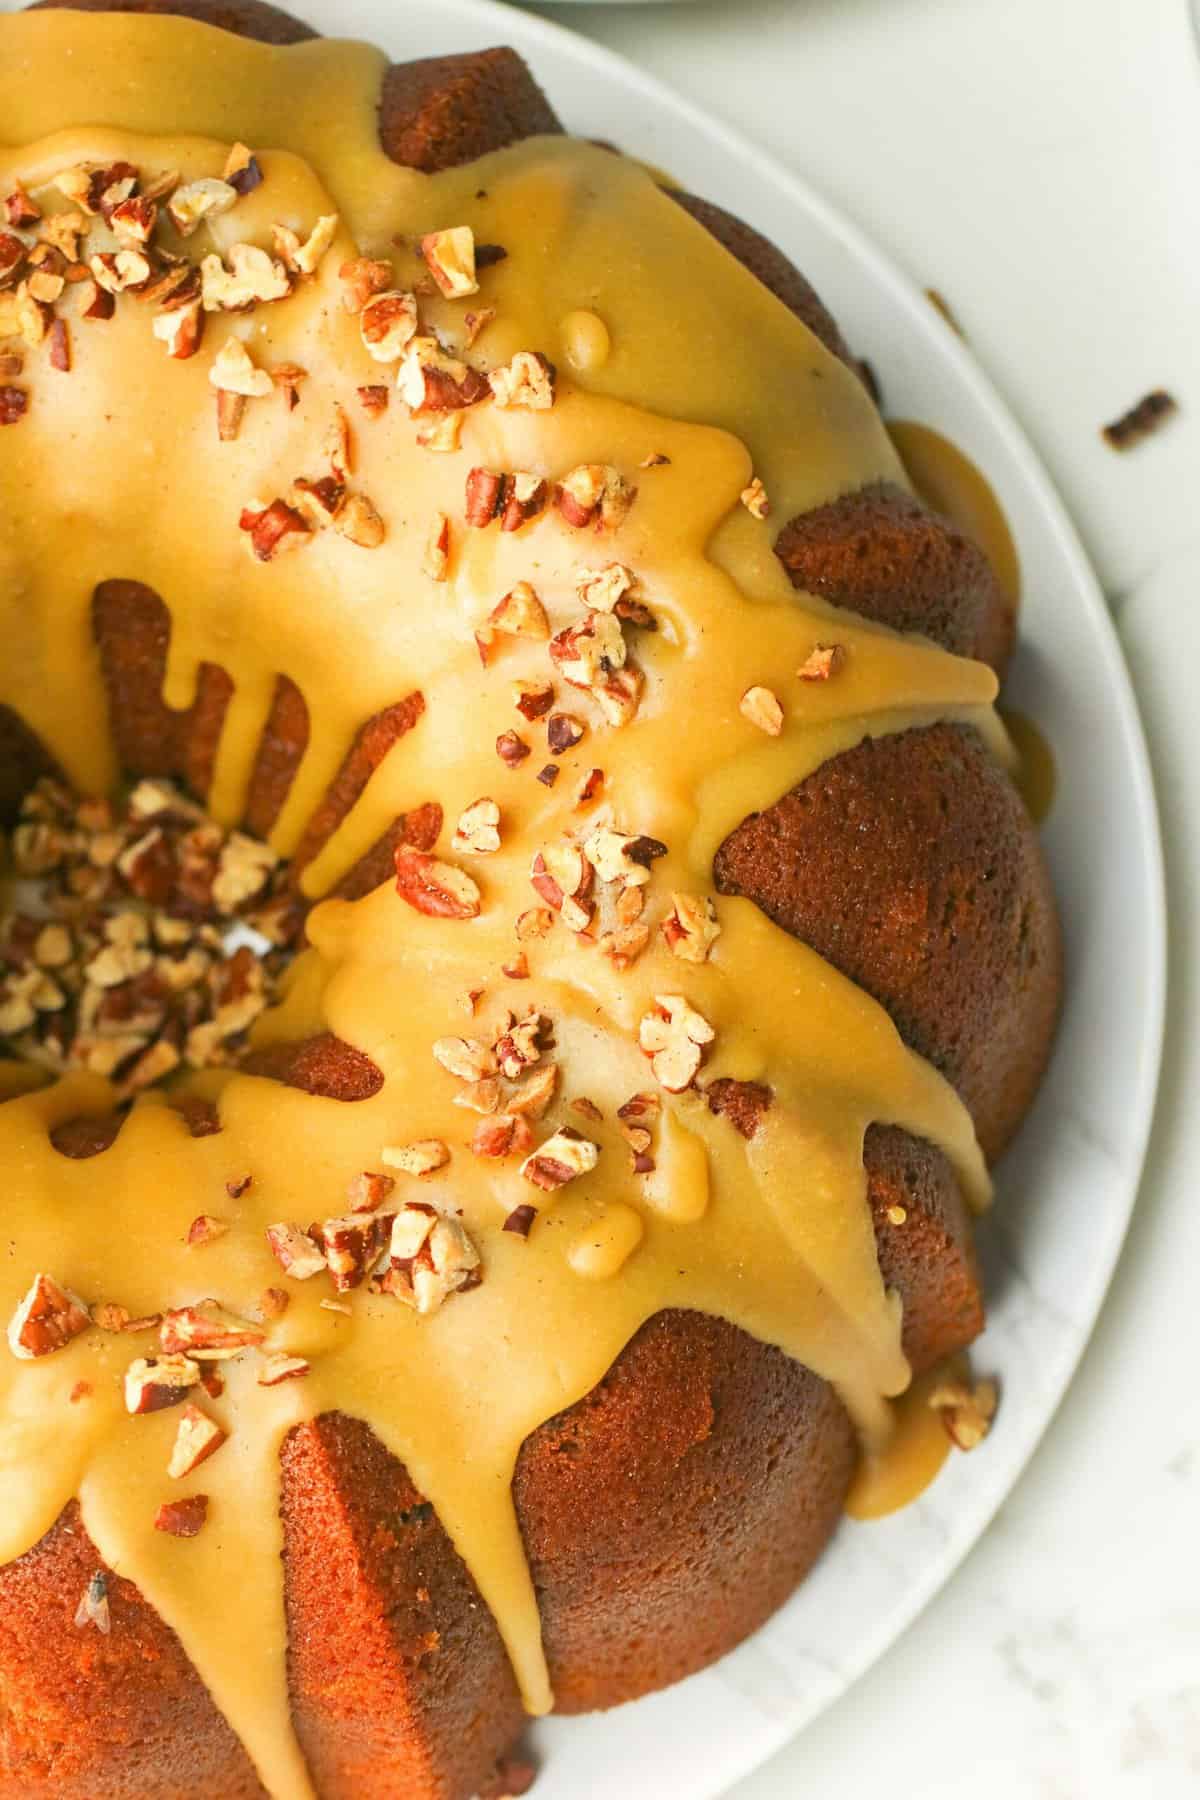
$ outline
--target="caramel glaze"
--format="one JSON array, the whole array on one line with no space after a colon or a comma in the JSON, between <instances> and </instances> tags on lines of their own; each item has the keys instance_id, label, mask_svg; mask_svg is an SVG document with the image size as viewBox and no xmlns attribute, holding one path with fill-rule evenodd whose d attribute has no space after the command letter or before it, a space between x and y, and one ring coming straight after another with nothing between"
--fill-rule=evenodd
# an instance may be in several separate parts
<instances>
[{"instance_id":1,"label":"caramel glaze","mask_svg":"<svg viewBox=\"0 0 1200 1800\"><path fill-rule=\"evenodd\" d=\"M982 471L959 447L932 428L914 421L892 420L887 429L915 492L932 508L941 513L978 545L985 555L1013 615L1019 610L1021 590L1019 558L1010 528L999 499ZM1035 825L1044 822L1053 806L1056 789L1056 767L1052 747L1039 726L1025 714L1006 707L1000 712L1017 758L1012 775Z\"/></svg>"},{"instance_id":2,"label":"caramel glaze","mask_svg":"<svg viewBox=\"0 0 1200 1800\"><path fill-rule=\"evenodd\" d=\"M934 1482L949 1453L952 1444L941 1415L928 1402L938 1386L952 1378L963 1380L967 1369L966 1358L953 1356L915 1377L904 1394L891 1403L894 1422L892 1434L882 1454L869 1449L861 1458L846 1496L845 1512L861 1522L884 1517L912 1503Z\"/></svg>"},{"instance_id":3,"label":"caramel glaze","mask_svg":"<svg viewBox=\"0 0 1200 1800\"><path fill-rule=\"evenodd\" d=\"M1013 615L1019 609L1021 584L1018 554L1003 508L985 475L959 447L933 428L914 421L890 420L887 429L914 490L931 508L948 518L983 550Z\"/></svg>"},{"instance_id":4,"label":"caramel glaze","mask_svg":"<svg viewBox=\"0 0 1200 1800\"><path fill-rule=\"evenodd\" d=\"M234 139L254 146L265 181L188 245L192 255L339 215L338 233L317 274L281 303L210 319L201 356L168 362L135 303L104 324L76 326L70 376L39 372L34 406L5 442L0 477L1 695L84 793L111 790L120 773L88 624L93 591L114 576L147 584L172 610L164 698L185 709L210 665L233 676L208 799L221 821L241 818L258 745L284 676L309 702L309 744L269 834L281 854L293 854L361 721L419 691L425 709L301 876L306 894L328 894L398 814L435 800L450 822L482 795L500 802L502 850L456 860L482 887L481 916L461 922L417 914L389 886L317 907L283 1003L257 1032L262 1049L332 1031L373 1060L382 1087L352 1106L237 1073L197 1075L187 1086L219 1108L221 1131L195 1139L162 1094L145 1095L104 1154L72 1162L50 1144L55 1125L114 1104L103 1082L80 1076L10 1098L0 1112L10 1255L0 1267L0 1309L8 1317L39 1267L83 1297L147 1312L212 1296L245 1315L279 1274L263 1239L269 1221L341 1212L347 1181L391 1144L438 1136L453 1154L419 1194L458 1211L482 1254L482 1283L425 1319L362 1287L335 1313L324 1278L294 1289L269 1345L311 1359L307 1379L259 1387L252 1356L228 1365L226 1394L206 1407L231 1434L215 1457L177 1484L165 1472L178 1414L125 1415L120 1377L141 1344L94 1330L32 1363L0 1357L0 1558L19 1557L77 1495L90 1539L173 1629L273 1795L312 1793L288 1714L278 1506L280 1445L294 1423L335 1411L362 1417L432 1503L496 1618L531 1712L551 1706L536 1604L509 1491L516 1455L530 1431L589 1392L644 1323L667 1308L699 1309L735 1324L829 1379L871 1445L907 1379L897 1298L883 1289L866 1200L863 1134L885 1121L944 1148L974 1205L986 1202L988 1181L964 1106L868 996L739 897L716 902L721 933L708 963L681 963L658 937L625 973L559 924L529 951L530 980L504 978L537 849L604 820L667 845L648 890L655 924L670 893L710 894L712 853L742 817L863 738L940 720L971 723L1004 755L991 670L795 593L772 548L773 526L872 482L904 482L897 456L856 377L633 164L577 141L541 138L431 177L389 163L375 140L383 57L360 44L250 44L174 18L43 13L0 20L0 178L54 204L51 177L81 160L218 176ZM428 454L397 399L374 421L355 412L355 386L385 379L341 304L336 269L355 252L395 258L402 287L419 273L400 239L459 224L509 253L483 275L481 300L498 314L469 355L486 370L520 350L543 350L561 369L551 411L471 409L457 453ZM508 639L482 668L472 633L518 579L533 583L556 631L581 619L575 571L614 560L633 568L659 629L631 635L646 689L635 720L616 730L577 697L590 729L552 789L499 764L492 745L513 724L511 681L550 674L544 645ZM482 1163L431 1044L448 1033L486 1036L508 1007L553 1018L562 1079L543 1131L573 1121L600 1145L598 1168L563 1191L524 1240L501 1225L533 1193L512 1162ZM768 1082L774 1103L751 1141L711 1114L696 1091L665 1095L652 1174L633 1176L613 1115L651 1077L637 1027L658 994L681 994L716 1030L703 1075ZM282 562L255 563L237 526L242 505L320 471L322 442L336 402L354 418L355 484L380 509L387 541L367 551L328 531ZM473 465L557 476L586 461L614 465L640 492L624 523L603 537L570 529L553 511L509 535L464 525L464 478ZM265 367L293 361L308 371L299 407L254 399L236 442L216 443L208 367L231 334ZM209 1494L209 1524L186 1544L152 1529L167 1495ZM767 737L738 708L756 683L778 694L784 729ZM449 580L421 573L435 513L451 521ZM430 298L421 313L450 345L462 342L464 304ZM191 1219L216 1209L233 1228L199 1255L183 1243ZM842 647L836 679L797 678L815 645ZM575 809L578 779L593 765L606 771L601 803ZM753 473L770 495L771 522L738 503ZM564 1109L584 1095L605 1115L593 1126ZM465 989L484 990L473 1022L461 1010ZM253 1185L234 1203L224 1185L249 1172ZM238 1593L237 1642L229 1642L229 1590Z\"/></svg>"},{"instance_id":5,"label":"caramel glaze","mask_svg":"<svg viewBox=\"0 0 1200 1800\"><path fill-rule=\"evenodd\" d=\"M1039 825L1047 819L1054 805L1057 789L1057 767L1052 745L1038 724L1028 715L1006 706L1002 712L1004 724L1018 759L1013 777L1032 819Z\"/></svg>"}]
</instances>

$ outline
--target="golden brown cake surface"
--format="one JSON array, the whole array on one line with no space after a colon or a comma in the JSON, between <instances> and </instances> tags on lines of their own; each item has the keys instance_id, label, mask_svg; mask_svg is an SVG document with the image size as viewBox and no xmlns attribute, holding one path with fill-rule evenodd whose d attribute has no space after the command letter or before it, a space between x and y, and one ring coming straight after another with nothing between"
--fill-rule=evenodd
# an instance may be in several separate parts
<instances>
[{"instance_id":1,"label":"golden brown cake surface","mask_svg":"<svg viewBox=\"0 0 1200 1800\"><path fill-rule=\"evenodd\" d=\"M7 1718L1 1792L168 1795L194 1735L189 1793L470 1795L517 1731L519 1711L608 1705L677 1678L727 1650L781 1603L830 1535L862 1441L883 1442L891 1394L979 1329L980 1304L965 1208L987 1199L983 1156L1010 1136L1044 1065L1059 987L1054 910L992 708L1007 619L981 553L908 497L903 469L816 296L699 203L688 213L627 160L567 138L507 51L392 69L367 47L308 41L269 8L193 9L244 36L175 17L38 12L0 20L0 194L32 197L0 308L14 424L0 436L0 738L19 773L4 808L46 767L93 795L132 775L177 777L221 823L264 834L316 906L280 1006L258 1019L246 1068L183 1074L164 1102L76 1072L0 1105L14 1255L0 1273L0 1311L46 1348L20 1307L38 1270L70 1342L0 1362L0 1700ZM176 1396L218 1431L212 1455L172 1479L182 1406L131 1411L128 1365L170 1353L191 1362ZM35 243L78 205L81 279L36 285ZM189 1309L212 1296L233 1316L218 1383ZM24 1627L41 1593L56 1623L39 1681ZM124 264L148 215L104 206L152 192L148 268ZM280 1226L318 1253L311 1280L289 1276ZM218 194L194 233L172 228L171 202ZM118 288L105 318L71 306L87 281ZM146 298L148 282L193 263L196 283ZM190 353L155 321L192 306ZM99 1310L119 1303L147 1332L105 1329ZM80 1746L75 1694L99 1731L92 1761ZM95 1569L120 1571L73 1623ZM114 1710L139 1657L153 1679Z\"/></svg>"}]
</instances>

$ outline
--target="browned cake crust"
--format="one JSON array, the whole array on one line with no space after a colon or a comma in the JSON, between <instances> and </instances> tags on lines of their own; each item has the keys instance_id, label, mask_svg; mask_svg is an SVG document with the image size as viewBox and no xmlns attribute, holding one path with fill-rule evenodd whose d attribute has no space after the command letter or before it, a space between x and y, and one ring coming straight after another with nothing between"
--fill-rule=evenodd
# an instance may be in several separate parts
<instances>
[{"instance_id":1,"label":"browned cake crust","mask_svg":"<svg viewBox=\"0 0 1200 1800\"><path fill-rule=\"evenodd\" d=\"M955 654L977 657L1004 674L1015 634L1015 620L984 553L957 529L904 490L890 483L878 483L789 521L774 545L794 585L896 630L921 632Z\"/></svg>"},{"instance_id":2,"label":"browned cake crust","mask_svg":"<svg viewBox=\"0 0 1200 1800\"><path fill-rule=\"evenodd\" d=\"M711 202L694 195L671 190L671 196L793 312L797 315L829 350L853 369L856 365L837 323L809 282L777 247L738 218Z\"/></svg>"},{"instance_id":3,"label":"browned cake crust","mask_svg":"<svg viewBox=\"0 0 1200 1800\"><path fill-rule=\"evenodd\" d=\"M563 1711L615 1704L682 1676L723 1654L780 1605L820 1552L838 1520L857 1451L847 1415L824 1382L731 1326L690 1312L651 1319L589 1396L526 1441L513 1487L540 1602L552 1678ZM861 745L733 832L716 859L721 888L746 894L879 998L910 1043L946 1071L972 1109L985 1149L998 1151L1027 1105L1049 1047L1060 984L1058 929L1032 830L1014 790L969 730L942 725ZM296 1430L284 1448L283 1506L291 1684L298 1731L323 1800L461 1800L484 1787L520 1726L520 1707L499 1638L456 1552L402 1469L359 1421L333 1416ZM258 1795L258 1783L171 1634L126 1583L113 1580L113 1634L76 1630L71 1620L97 1559L72 1507L39 1545L0 1573L0 1794L94 1800ZM1007 614L983 556L902 490L874 488L785 526L777 547L795 583L852 610L1003 664ZM882 1272L904 1299L904 1348L917 1370L970 1341L982 1324L982 1300L965 1206L943 1154L891 1127L874 1126L863 1149ZM93 625L126 771L175 774L205 794L230 688L222 670L207 671L190 711L173 714L160 699L170 614L150 590L114 581L97 593ZM396 161L434 171L559 124L517 56L494 51L391 69L380 102L381 141ZM305 697L282 676L255 767L245 820L260 833L274 824L309 740ZM841 334L803 277L770 245L719 209L686 197L680 201L843 358ZM301 861L315 856L413 714L414 695L366 722L305 835ZM328 1035L267 1053L262 1073L345 1102L372 1090L366 1058ZM176 11L277 43L312 35L269 6L177 0L81 0L90 9ZM340 886L356 894L383 876L395 841L434 842L441 813L429 805L397 821ZM748 1135L769 1095L727 1082L709 1089L710 1105ZM120 1120L68 1121L54 1140L66 1156L102 1153ZM23 742L22 778L38 774L39 746ZM200 1104L189 1129L220 1129L212 1109Z\"/></svg>"},{"instance_id":4,"label":"browned cake crust","mask_svg":"<svg viewBox=\"0 0 1200 1800\"><path fill-rule=\"evenodd\" d=\"M970 728L943 724L865 742L828 763L764 812L749 817L721 846L714 864L718 891L746 895L886 1006L907 1042L946 1074L969 1107L985 1154L994 1159L1007 1144L1036 1091L1051 1044L1061 982L1061 951L1054 902L1034 831L1017 792Z\"/></svg>"},{"instance_id":5,"label":"browned cake crust","mask_svg":"<svg viewBox=\"0 0 1200 1800\"><path fill-rule=\"evenodd\" d=\"M146 1796L195 1796L213 1800L257 1800L264 1792L241 1746L213 1704L174 1635L127 1580L107 1575L110 1632L75 1627L75 1611L100 1562L73 1501L39 1544L0 1572L0 1715L3 1719L1 1792L29 1800L60 1800L67 1795L89 1800L146 1800Z\"/></svg>"},{"instance_id":6,"label":"browned cake crust","mask_svg":"<svg viewBox=\"0 0 1200 1800\"><path fill-rule=\"evenodd\" d=\"M471 55L430 58L392 66L385 75L379 108L380 140L385 152L397 163L429 173L453 167L531 136L561 133L562 126L520 57L508 47L498 47Z\"/></svg>"}]
</instances>

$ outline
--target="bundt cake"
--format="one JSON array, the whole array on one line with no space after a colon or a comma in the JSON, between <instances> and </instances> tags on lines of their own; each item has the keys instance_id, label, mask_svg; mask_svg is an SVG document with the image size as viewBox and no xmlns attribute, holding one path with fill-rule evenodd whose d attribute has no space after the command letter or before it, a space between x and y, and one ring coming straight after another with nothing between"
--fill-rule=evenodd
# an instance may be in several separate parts
<instances>
[{"instance_id":1,"label":"bundt cake","mask_svg":"<svg viewBox=\"0 0 1200 1800\"><path fill-rule=\"evenodd\" d=\"M518 57L504 49L392 67L368 46L324 40L260 0L81 0L0 17L0 810L10 846L0 964L0 1157L7 1199L0 1313L0 1795L88 1800L255 1796L451 1800L521 1791L530 1772L510 1757L527 1713L605 1708L676 1680L726 1652L784 1602L832 1535L860 1458L884 1456L893 1396L964 1348L983 1323L970 1215L1039 1084L1061 986L1055 907L993 705L1014 630L1014 609L977 544L917 499L836 325L800 274L739 221L562 128ZM983 1432L989 1397L956 1375L932 1396L963 1444Z\"/></svg>"}]
</instances>

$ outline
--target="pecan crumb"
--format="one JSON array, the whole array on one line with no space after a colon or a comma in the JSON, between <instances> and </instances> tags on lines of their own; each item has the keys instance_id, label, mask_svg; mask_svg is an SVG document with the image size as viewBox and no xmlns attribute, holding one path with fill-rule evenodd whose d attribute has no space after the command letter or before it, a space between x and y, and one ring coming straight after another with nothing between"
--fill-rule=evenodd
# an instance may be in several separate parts
<instances>
[{"instance_id":1,"label":"pecan crumb","mask_svg":"<svg viewBox=\"0 0 1200 1800\"><path fill-rule=\"evenodd\" d=\"M159 1507L154 1520L155 1529L180 1538L191 1538L197 1536L207 1521L209 1502L208 1495L198 1494L177 1501L165 1502Z\"/></svg>"},{"instance_id":2,"label":"pecan crumb","mask_svg":"<svg viewBox=\"0 0 1200 1800\"><path fill-rule=\"evenodd\" d=\"M1148 393L1118 418L1103 427L1101 435L1112 448L1123 451L1133 447L1162 426L1178 409L1178 403L1165 389L1157 389Z\"/></svg>"}]
</instances>

